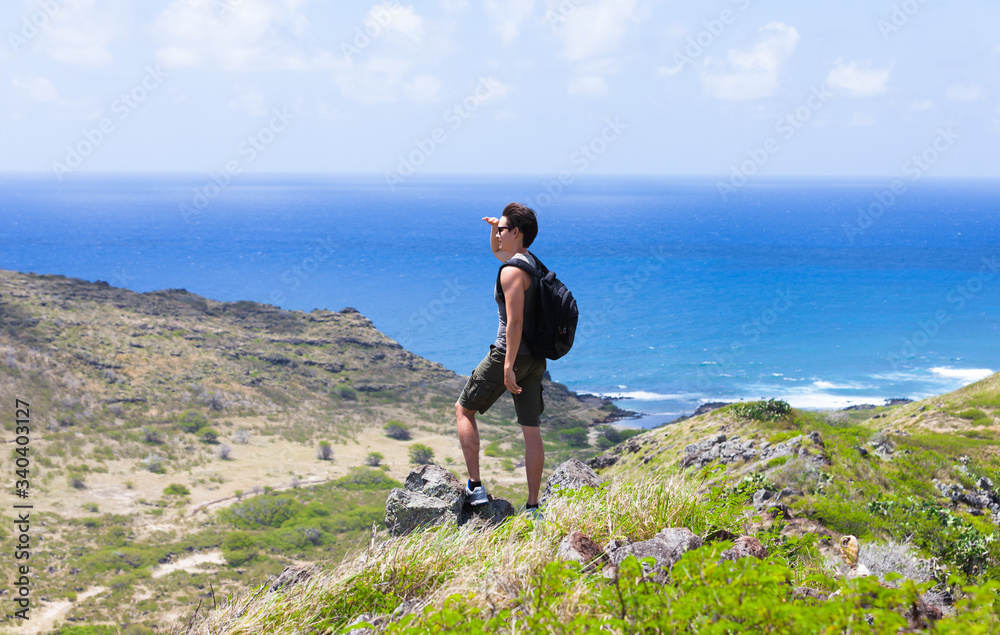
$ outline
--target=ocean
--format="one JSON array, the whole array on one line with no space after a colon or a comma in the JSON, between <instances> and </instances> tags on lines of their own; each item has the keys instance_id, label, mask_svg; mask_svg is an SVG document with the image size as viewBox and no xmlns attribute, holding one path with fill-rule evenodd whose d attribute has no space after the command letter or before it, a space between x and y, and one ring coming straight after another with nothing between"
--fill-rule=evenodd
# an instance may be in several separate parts
<instances>
[{"instance_id":1,"label":"ocean","mask_svg":"<svg viewBox=\"0 0 1000 635\"><path fill-rule=\"evenodd\" d=\"M50 176L0 176L0 268L97 280L138 291L178 288L223 301L250 300L295 310L356 308L401 345L464 375L471 372L495 337L497 317L492 291L498 263L489 251L489 228L481 217L498 215L509 201L526 202L538 211L540 230L531 250L568 285L579 303L581 319L573 351L548 365L551 377L576 391L613 396L621 407L644 413L633 425L654 426L690 412L703 402L779 397L800 408L827 409L897 398L917 399L953 390L1000 370L1000 221L1000 180L924 180L893 188L893 179L754 179L735 191L720 193L714 179L695 177L578 177L568 185L543 177L412 177L390 189L381 175L242 175L225 184L204 175L74 175L60 183Z\"/></svg>"}]
</instances>

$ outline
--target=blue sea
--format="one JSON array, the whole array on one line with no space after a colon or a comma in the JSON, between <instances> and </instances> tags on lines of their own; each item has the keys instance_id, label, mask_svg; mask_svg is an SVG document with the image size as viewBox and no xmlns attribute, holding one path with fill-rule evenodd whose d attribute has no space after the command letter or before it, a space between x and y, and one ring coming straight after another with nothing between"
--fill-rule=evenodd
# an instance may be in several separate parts
<instances>
[{"instance_id":1,"label":"blue sea","mask_svg":"<svg viewBox=\"0 0 1000 635\"><path fill-rule=\"evenodd\" d=\"M540 230L532 251L572 289L582 313L576 343L569 356L548 363L551 376L576 391L613 396L621 407L645 414L633 424L649 427L691 412L702 402L779 397L801 408L837 408L895 398L916 399L952 390L1000 370L1000 181L954 180L909 182L892 192L893 180L756 179L722 197L713 178L582 178L564 186L542 177L414 177L390 190L381 176L240 176L220 186L205 175L75 176L59 183L49 175L0 177L0 268L100 280L139 292L178 287L219 301L253 300L292 310L357 308L386 334L418 354L465 375L481 360L496 333L497 316L492 291L498 264L490 252L487 216L498 216L508 201L528 202L538 211Z\"/></svg>"}]
</instances>

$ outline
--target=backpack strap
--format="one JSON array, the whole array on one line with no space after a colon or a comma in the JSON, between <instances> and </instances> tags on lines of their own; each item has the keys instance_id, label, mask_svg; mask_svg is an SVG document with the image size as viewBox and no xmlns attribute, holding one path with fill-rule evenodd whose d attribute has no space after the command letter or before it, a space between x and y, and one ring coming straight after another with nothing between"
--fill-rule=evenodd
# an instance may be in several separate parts
<instances>
[{"instance_id":1,"label":"backpack strap","mask_svg":"<svg viewBox=\"0 0 1000 635\"><path fill-rule=\"evenodd\" d=\"M543 277L547 270L540 260L532 254L528 252L539 266L537 269L527 262L519 258L512 258L500 265L497 276L496 287L496 291L499 296L503 297L503 291L500 278L503 268L509 266L514 266L528 273L533 278L532 282L533 288L537 289L538 281Z\"/></svg>"}]
</instances>

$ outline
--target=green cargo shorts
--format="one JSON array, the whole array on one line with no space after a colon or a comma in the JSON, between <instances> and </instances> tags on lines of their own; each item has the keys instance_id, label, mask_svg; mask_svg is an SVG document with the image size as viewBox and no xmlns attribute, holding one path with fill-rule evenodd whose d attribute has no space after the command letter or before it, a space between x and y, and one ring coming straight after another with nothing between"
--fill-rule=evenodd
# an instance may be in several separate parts
<instances>
[{"instance_id":1,"label":"green cargo shorts","mask_svg":"<svg viewBox=\"0 0 1000 635\"><path fill-rule=\"evenodd\" d=\"M504 382L504 371L505 353L491 345L489 353L473 371L459 399L459 404L468 409L484 414L506 390ZM544 410L542 378L546 369L546 359L527 355L518 355L515 360L514 369L517 384L521 387L522 391L520 395L512 395L519 424L528 427L540 427L540 416Z\"/></svg>"}]
</instances>

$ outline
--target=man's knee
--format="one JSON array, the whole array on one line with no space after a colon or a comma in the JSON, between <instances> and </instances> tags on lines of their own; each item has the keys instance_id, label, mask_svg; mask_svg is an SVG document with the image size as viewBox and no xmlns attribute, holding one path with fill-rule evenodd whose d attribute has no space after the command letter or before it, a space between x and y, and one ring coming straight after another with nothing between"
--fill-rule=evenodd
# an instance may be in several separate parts
<instances>
[{"instance_id":1,"label":"man's knee","mask_svg":"<svg viewBox=\"0 0 1000 635\"><path fill-rule=\"evenodd\" d=\"M467 408L462 405L460 401L456 401L455 405L456 409L456 416L460 418L465 418L473 420L475 419L476 410Z\"/></svg>"}]
</instances>

